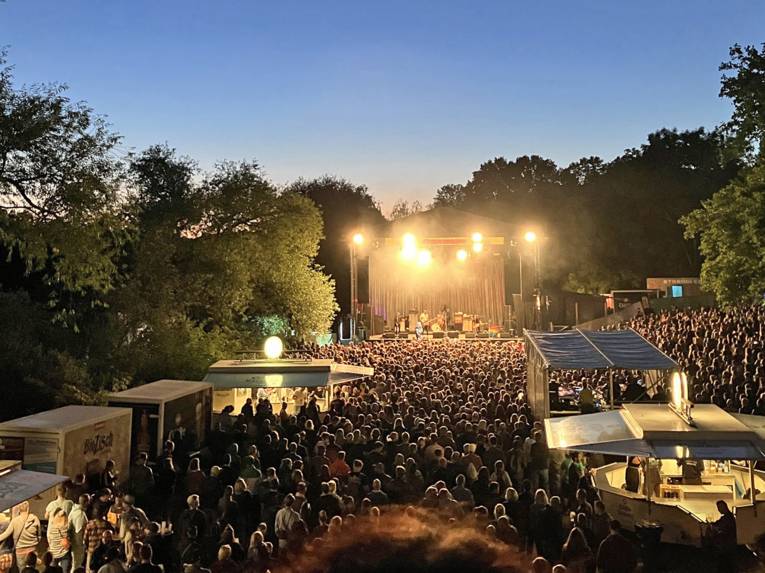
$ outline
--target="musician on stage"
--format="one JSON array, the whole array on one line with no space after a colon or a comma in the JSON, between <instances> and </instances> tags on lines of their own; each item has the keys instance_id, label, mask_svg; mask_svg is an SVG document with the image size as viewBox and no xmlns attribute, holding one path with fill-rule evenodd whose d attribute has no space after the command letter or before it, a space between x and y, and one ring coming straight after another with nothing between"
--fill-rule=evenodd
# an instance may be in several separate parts
<instances>
[{"instance_id":1,"label":"musician on stage","mask_svg":"<svg viewBox=\"0 0 765 573\"><path fill-rule=\"evenodd\" d=\"M419 323L422 327L424 333L428 333L429 321L429 316L427 312L428 311L424 311L420 314L419 319Z\"/></svg>"}]
</instances>

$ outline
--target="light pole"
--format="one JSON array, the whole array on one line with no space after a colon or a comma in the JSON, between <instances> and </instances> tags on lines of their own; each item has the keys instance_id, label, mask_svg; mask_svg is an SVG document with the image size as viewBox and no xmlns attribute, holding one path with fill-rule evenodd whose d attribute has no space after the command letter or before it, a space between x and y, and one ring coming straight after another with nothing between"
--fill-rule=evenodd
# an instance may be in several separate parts
<instances>
[{"instance_id":1,"label":"light pole","mask_svg":"<svg viewBox=\"0 0 765 573\"><path fill-rule=\"evenodd\" d=\"M541 327L541 281L540 258L540 241L536 231L530 230L523 235L526 242L534 246L535 270L535 299L534 324L535 328L540 329Z\"/></svg>"},{"instance_id":2,"label":"light pole","mask_svg":"<svg viewBox=\"0 0 765 573\"><path fill-rule=\"evenodd\" d=\"M350 339L354 340L357 321L358 305L358 293L357 254L356 249L364 244L364 236L358 232L352 236L349 246L350 260L350 299L351 304L350 313L351 320L350 327Z\"/></svg>"}]
</instances>

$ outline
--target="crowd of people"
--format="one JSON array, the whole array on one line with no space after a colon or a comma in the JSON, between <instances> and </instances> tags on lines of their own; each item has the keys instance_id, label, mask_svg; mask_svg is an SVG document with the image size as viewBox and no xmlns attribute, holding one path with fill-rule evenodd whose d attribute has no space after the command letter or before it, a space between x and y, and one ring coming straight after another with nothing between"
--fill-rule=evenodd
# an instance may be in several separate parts
<instances>
[{"instance_id":1,"label":"crowd of people","mask_svg":"<svg viewBox=\"0 0 765 573\"><path fill-rule=\"evenodd\" d=\"M213 573L256 573L264 571L341 571L334 556L354 553L348 543L363 543L356 533L362 531L368 540L384 538L391 555L423 552L414 545L443 536L439 555L422 555L422 563L452 565L471 554L475 571L553 571L585 572L590 571L630 571L636 558L631 544L623 540L617 522L609 518L589 479L588 464L598 461L548 450L540 422L532 419L525 398L525 356L518 342L420 340L303 348L311 356L374 367L374 376L337 389L328 411L320 411L316 397L310 397L298 412L289 413L283 405L255 399L221 421L198 452L168 438L161 456L153 461L141 453L130 468L107 467L95 481L79 476L59 489L57 498L47 506L42 525L30 524L32 514L21 509L0 535L0 571L15 566L50 573L148 573L209 570ZM348 571L371 571L382 562L375 558ZM409 533L391 537L393 527ZM375 554L364 549L357 560ZM407 549L393 550L391 543Z\"/></svg>"},{"instance_id":2,"label":"crowd of people","mask_svg":"<svg viewBox=\"0 0 765 573\"><path fill-rule=\"evenodd\" d=\"M532 418L525 397L526 358L521 343L509 341L394 340L372 343L303 347L302 354L374 368L374 376L336 389L327 412L312 395L295 412L265 399L248 400L241 410L223 418L198 452L174 442L171 435L157 461L141 454L130 469L108 465L95 484L80 476L63 486L46 510L47 533L22 506L0 536L0 573L15 565L25 573L44 569L44 573L149 573L209 570L213 573L257 573L267 571L376 571L396 569L394 560L415 554L433 570L447 571L471 558L474 571L632 572L637 566L636 546L621 533L619 522L609 516L592 483L590 470L603 460L548 449L541 422ZM761 346L762 308L712 310L650 315L630 323L674 358L692 375L697 399L748 413L765 413L764 354ZM47 538L47 551L38 558L39 537Z\"/></svg>"},{"instance_id":3,"label":"crowd of people","mask_svg":"<svg viewBox=\"0 0 765 573\"><path fill-rule=\"evenodd\" d=\"M634 319L626 324L640 333L676 361L688 375L694 401L698 403L713 403L731 412L765 415L765 305L752 305L721 308L685 309L645 315Z\"/></svg>"}]
</instances>

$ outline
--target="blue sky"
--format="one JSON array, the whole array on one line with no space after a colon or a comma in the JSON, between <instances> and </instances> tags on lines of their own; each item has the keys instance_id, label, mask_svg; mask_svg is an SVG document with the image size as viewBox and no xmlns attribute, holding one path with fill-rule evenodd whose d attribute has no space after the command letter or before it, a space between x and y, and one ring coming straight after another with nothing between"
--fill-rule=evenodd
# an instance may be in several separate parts
<instances>
[{"instance_id":1,"label":"blue sky","mask_svg":"<svg viewBox=\"0 0 765 573\"><path fill-rule=\"evenodd\" d=\"M650 131L663 127L713 127L729 117L730 104L718 98L720 72L716 69L731 44L765 42L765 3L753 1L517 2L513 1L357 1L113 0L8 0L0 3L0 45L7 45L18 82L62 81L70 85L72 97L86 100L124 136L123 151L164 141L208 167L222 159L256 159L276 183L328 173L366 184L387 209L398 198L429 200L440 185L464 181L487 158L537 153L563 164L592 154L610 159L626 148L640 145Z\"/></svg>"}]
</instances>

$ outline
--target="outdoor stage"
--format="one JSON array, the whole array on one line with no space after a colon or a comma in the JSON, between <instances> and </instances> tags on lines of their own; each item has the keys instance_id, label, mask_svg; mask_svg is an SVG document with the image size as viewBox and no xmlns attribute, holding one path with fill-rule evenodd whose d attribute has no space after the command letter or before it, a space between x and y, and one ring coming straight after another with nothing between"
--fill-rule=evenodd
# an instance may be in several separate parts
<instances>
[{"instance_id":1,"label":"outdoor stage","mask_svg":"<svg viewBox=\"0 0 765 573\"><path fill-rule=\"evenodd\" d=\"M459 333L457 337L443 336L445 337L434 338L432 334L427 334L422 336L422 340L439 340L447 342L454 341L483 342L481 341L496 342L522 342L522 338L509 333L501 333L501 335L482 336L478 336L474 333ZM416 336L411 333L404 333L391 337L390 333L386 335L372 335L368 337L368 341L373 342L391 342L399 340L415 340Z\"/></svg>"}]
</instances>

